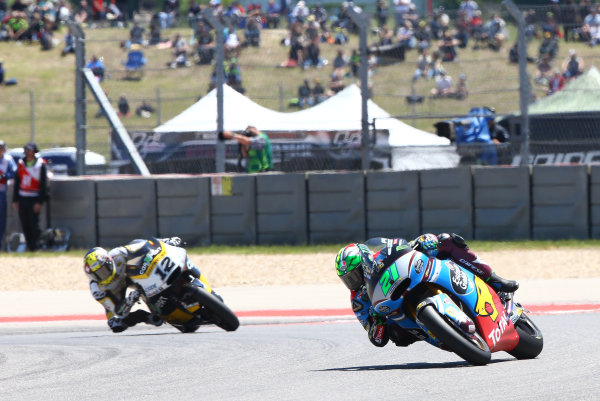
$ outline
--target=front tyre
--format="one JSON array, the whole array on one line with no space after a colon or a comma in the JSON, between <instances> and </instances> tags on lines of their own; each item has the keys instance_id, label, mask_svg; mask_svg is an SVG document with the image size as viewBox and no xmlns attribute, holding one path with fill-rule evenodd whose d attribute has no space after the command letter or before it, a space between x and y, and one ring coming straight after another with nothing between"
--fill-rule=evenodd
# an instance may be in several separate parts
<instances>
[{"instance_id":1,"label":"front tyre","mask_svg":"<svg viewBox=\"0 0 600 401\"><path fill-rule=\"evenodd\" d=\"M519 341L516 347L508 353L518 359L532 359L538 356L541 352L543 348L543 337L541 331L525 313L523 313L514 325L519 336Z\"/></svg>"},{"instance_id":2,"label":"front tyre","mask_svg":"<svg viewBox=\"0 0 600 401\"><path fill-rule=\"evenodd\" d=\"M208 311L212 319L217 326L227 331L235 331L239 326L239 321L236 315L232 312L230 308L226 305L218 298L204 289L188 283L186 286L189 293L194 299Z\"/></svg>"},{"instance_id":3,"label":"front tyre","mask_svg":"<svg viewBox=\"0 0 600 401\"><path fill-rule=\"evenodd\" d=\"M428 305L419 310L417 318L427 327L427 329L449 349L465 360L474 365L486 365L491 359L491 353L486 343L479 336L479 341L475 342L467 338L459 332L448 322L440 315L433 305Z\"/></svg>"}]
</instances>

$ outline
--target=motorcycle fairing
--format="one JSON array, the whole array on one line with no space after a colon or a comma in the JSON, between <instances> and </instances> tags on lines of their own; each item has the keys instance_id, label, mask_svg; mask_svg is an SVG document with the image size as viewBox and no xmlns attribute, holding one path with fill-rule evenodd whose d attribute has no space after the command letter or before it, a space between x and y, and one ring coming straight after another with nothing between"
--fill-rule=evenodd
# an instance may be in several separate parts
<instances>
[{"instance_id":1,"label":"motorcycle fairing","mask_svg":"<svg viewBox=\"0 0 600 401\"><path fill-rule=\"evenodd\" d=\"M508 317L501 301L495 291L481 279L475 275L475 285L477 289L477 301L474 310L477 314L475 318L485 340L492 352L501 351L510 351L516 347L519 341L519 336L512 321Z\"/></svg>"},{"instance_id":2,"label":"motorcycle fairing","mask_svg":"<svg viewBox=\"0 0 600 401\"><path fill-rule=\"evenodd\" d=\"M171 276L176 276L188 268L187 255L185 249L159 242L159 247L154 248L148 255L144 257L143 262L139 268L133 267L128 267L128 277L142 287L146 296L150 298L160 293L171 285Z\"/></svg>"}]
</instances>

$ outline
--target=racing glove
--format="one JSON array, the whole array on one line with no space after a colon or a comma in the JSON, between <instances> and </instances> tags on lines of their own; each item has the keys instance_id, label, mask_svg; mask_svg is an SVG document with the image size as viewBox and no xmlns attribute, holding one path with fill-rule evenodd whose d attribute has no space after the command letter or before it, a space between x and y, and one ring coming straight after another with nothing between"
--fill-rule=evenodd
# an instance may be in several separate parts
<instances>
[{"instance_id":1,"label":"racing glove","mask_svg":"<svg viewBox=\"0 0 600 401\"><path fill-rule=\"evenodd\" d=\"M367 330L369 339L372 344L378 347L382 347L386 345L389 340L389 336L386 330L385 320L383 318L375 317L370 317Z\"/></svg>"},{"instance_id":2,"label":"racing glove","mask_svg":"<svg viewBox=\"0 0 600 401\"><path fill-rule=\"evenodd\" d=\"M179 247L182 243L182 241L180 237L175 236L173 237L162 239L162 241L169 245L175 246Z\"/></svg>"},{"instance_id":3,"label":"racing glove","mask_svg":"<svg viewBox=\"0 0 600 401\"><path fill-rule=\"evenodd\" d=\"M127 329L128 327L120 318L116 317L113 317L109 319L107 323L110 328L114 333L118 333L123 331Z\"/></svg>"},{"instance_id":4,"label":"racing glove","mask_svg":"<svg viewBox=\"0 0 600 401\"><path fill-rule=\"evenodd\" d=\"M437 236L433 234L424 234L414 240L409 244L416 250L424 253L430 257L436 257L438 253L439 240Z\"/></svg>"}]
</instances>

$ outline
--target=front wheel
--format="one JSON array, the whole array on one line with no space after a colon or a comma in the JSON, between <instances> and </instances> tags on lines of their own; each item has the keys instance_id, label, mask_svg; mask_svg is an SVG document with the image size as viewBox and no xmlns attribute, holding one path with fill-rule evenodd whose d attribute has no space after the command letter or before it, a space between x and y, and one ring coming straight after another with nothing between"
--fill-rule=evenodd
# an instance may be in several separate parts
<instances>
[{"instance_id":1,"label":"front wheel","mask_svg":"<svg viewBox=\"0 0 600 401\"><path fill-rule=\"evenodd\" d=\"M541 352L543 348L543 337L541 331L525 313L523 313L514 325L519 336L519 341L516 347L508 353L518 359L532 359L538 356Z\"/></svg>"},{"instance_id":2,"label":"front wheel","mask_svg":"<svg viewBox=\"0 0 600 401\"><path fill-rule=\"evenodd\" d=\"M478 340L469 339L455 329L453 325L445 320L438 312L433 305L428 305L419 310L418 314L418 318L427 328L438 339L449 349L465 360L474 365L486 365L491 359L491 353L488 346L480 336L476 336Z\"/></svg>"},{"instance_id":3,"label":"front wheel","mask_svg":"<svg viewBox=\"0 0 600 401\"><path fill-rule=\"evenodd\" d=\"M239 326L239 321L236 315L232 312L230 308L214 295L208 292L204 289L191 284L186 286L191 296L208 311L215 324L226 331L235 331Z\"/></svg>"}]
</instances>

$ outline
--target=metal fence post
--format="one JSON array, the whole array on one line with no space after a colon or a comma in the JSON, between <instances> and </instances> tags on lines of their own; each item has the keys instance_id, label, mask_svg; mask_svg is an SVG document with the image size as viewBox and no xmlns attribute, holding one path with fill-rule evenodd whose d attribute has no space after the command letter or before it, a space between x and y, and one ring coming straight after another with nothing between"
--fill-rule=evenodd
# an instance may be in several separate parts
<instances>
[{"instance_id":1,"label":"metal fence post","mask_svg":"<svg viewBox=\"0 0 600 401\"><path fill-rule=\"evenodd\" d=\"M359 47L360 61L359 74L361 86L362 114L361 112L361 133L362 139L361 144L362 152L362 170L368 170L370 165L370 159L368 111L368 100L369 96L368 77L367 35L370 21L369 16L364 13L357 13L354 9L352 5L347 8L349 15L353 21L359 28Z\"/></svg>"},{"instance_id":2,"label":"metal fence post","mask_svg":"<svg viewBox=\"0 0 600 401\"><path fill-rule=\"evenodd\" d=\"M157 106L157 126L160 126L162 123L162 110L161 95L160 88L158 87L156 88Z\"/></svg>"},{"instance_id":3,"label":"metal fence post","mask_svg":"<svg viewBox=\"0 0 600 401\"><path fill-rule=\"evenodd\" d=\"M222 132L224 128L224 109L223 105L224 101L223 96L224 74L224 37L223 26L213 12L213 8L207 7L204 10L203 15L216 32L216 64L215 62L216 74L217 104L217 133ZM216 137L216 149L215 164L216 172L220 173L225 171L225 147L224 142Z\"/></svg>"},{"instance_id":4,"label":"metal fence post","mask_svg":"<svg viewBox=\"0 0 600 401\"><path fill-rule=\"evenodd\" d=\"M30 105L30 139L33 143L35 140L35 109L34 92L31 88L29 91Z\"/></svg>"},{"instance_id":5,"label":"metal fence post","mask_svg":"<svg viewBox=\"0 0 600 401\"><path fill-rule=\"evenodd\" d=\"M87 145L86 142L86 130L87 126L86 117L86 102L85 79L83 73L83 69L85 66L85 35L79 24L69 20L68 24L74 37L75 45L75 115L76 155L76 175L85 175L85 153Z\"/></svg>"},{"instance_id":6,"label":"metal fence post","mask_svg":"<svg viewBox=\"0 0 600 401\"><path fill-rule=\"evenodd\" d=\"M529 119L528 110L529 100L531 96L529 77L526 70L527 64L527 47L525 33L526 25L525 20L521 12L512 0L504 0L502 3L511 15L518 23L518 44L519 66L520 92L521 133L523 137L523 142L521 150L521 165L525 166L529 164L529 146L530 142Z\"/></svg>"}]
</instances>

